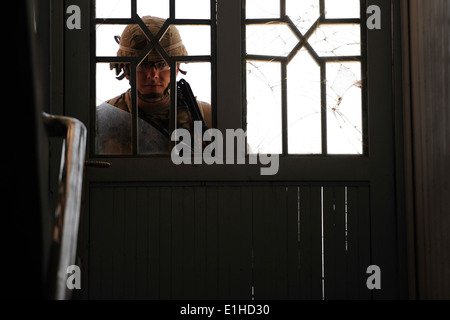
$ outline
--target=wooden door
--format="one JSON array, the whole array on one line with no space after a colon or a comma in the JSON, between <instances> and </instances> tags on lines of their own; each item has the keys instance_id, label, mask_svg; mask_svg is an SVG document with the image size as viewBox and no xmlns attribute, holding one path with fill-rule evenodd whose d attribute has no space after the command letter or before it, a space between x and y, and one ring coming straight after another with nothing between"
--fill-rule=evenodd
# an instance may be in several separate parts
<instances>
[{"instance_id":1,"label":"wooden door","mask_svg":"<svg viewBox=\"0 0 450 320\"><path fill-rule=\"evenodd\" d=\"M361 24L364 57L359 57L366 72L362 83L366 108L364 123L364 152L359 155L292 155L283 151L279 158L279 169L276 175L260 176L261 165L244 164L226 165L175 165L169 156L148 157L140 155L108 156L95 154L95 97L93 71L98 63L108 60L95 57L95 42L91 37L99 21L94 14L95 6L88 1L80 1L83 22L81 30L65 30L67 82L65 96L67 113L90 125L88 159L111 163L109 168L86 167L83 220L83 246L82 250L83 294L85 298L218 299L382 299L402 297L404 290L402 279L402 235L399 231L399 216L396 208L395 161L395 147L392 87L391 7L389 0L370 1L381 9L381 30L369 30L364 27L368 3L360 2L360 18L343 22ZM246 21L243 17L244 2L240 0L210 1L211 52L208 58L200 57L211 63L212 97L215 125L220 130L245 128L245 83L243 79L246 58L242 42ZM369 289L366 282L370 275L367 271L374 264L381 270L381 289ZM169 1L169 17L174 18L176 2ZM118 18L110 23L128 23L132 18ZM281 15L286 9L286 1L280 1ZM137 1L130 1L131 17ZM321 11L326 3L318 0ZM175 23L189 23L185 21L171 20Z\"/></svg>"}]
</instances>

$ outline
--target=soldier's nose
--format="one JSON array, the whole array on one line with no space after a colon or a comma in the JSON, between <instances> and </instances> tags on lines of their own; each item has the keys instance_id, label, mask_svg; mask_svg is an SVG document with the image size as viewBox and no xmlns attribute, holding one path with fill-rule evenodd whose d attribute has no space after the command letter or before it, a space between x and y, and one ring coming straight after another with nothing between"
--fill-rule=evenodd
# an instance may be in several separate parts
<instances>
[{"instance_id":1,"label":"soldier's nose","mask_svg":"<svg viewBox=\"0 0 450 320\"><path fill-rule=\"evenodd\" d=\"M159 76L159 72L156 68L155 66L151 66L147 71L147 77L148 77L152 78L157 77Z\"/></svg>"}]
</instances>

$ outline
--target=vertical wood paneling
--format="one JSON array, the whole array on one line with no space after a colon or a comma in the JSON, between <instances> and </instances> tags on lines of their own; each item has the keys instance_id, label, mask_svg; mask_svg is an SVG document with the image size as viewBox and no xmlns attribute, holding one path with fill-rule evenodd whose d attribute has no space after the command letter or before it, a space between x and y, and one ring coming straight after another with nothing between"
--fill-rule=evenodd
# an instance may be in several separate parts
<instances>
[{"instance_id":1,"label":"vertical wood paneling","mask_svg":"<svg viewBox=\"0 0 450 320\"><path fill-rule=\"evenodd\" d=\"M373 299L373 294L367 290L366 281L368 277L367 270L367 266L371 265L375 262L372 261L372 236L371 232L372 228L370 223L371 219L371 208L370 187L366 186L367 187L359 187L358 190L357 202L358 210L358 224L356 228L357 237L359 242L358 251L358 265L361 276L359 283L359 299ZM355 233L355 228L350 229Z\"/></svg>"},{"instance_id":2,"label":"vertical wood paneling","mask_svg":"<svg viewBox=\"0 0 450 320\"><path fill-rule=\"evenodd\" d=\"M230 280L232 282L230 261L229 260L231 256L230 240L231 236L230 233L231 229L230 228L231 224L229 210L238 210L238 204L236 204L235 194L225 187L218 187L217 191L218 193L217 211L218 219L218 295L217 299L229 299L230 293Z\"/></svg>"},{"instance_id":3,"label":"vertical wood paneling","mask_svg":"<svg viewBox=\"0 0 450 320\"><path fill-rule=\"evenodd\" d=\"M366 281L369 275L366 273L367 267L371 265L370 238L370 212L369 187L347 187L348 209L348 251L347 255L348 259L347 276L348 287L347 298L352 299L371 299L371 294L366 285Z\"/></svg>"},{"instance_id":4,"label":"vertical wood paneling","mask_svg":"<svg viewBox=\"0 0 450 320\"><path fill-rule=\"evenodd\" d=\"M286 234L287 212L286 187L256 187L254 190L253 232L254 236L254 277L255 299L287 299L287 238Z\"/></svg>"},{"instance_id":5,"label":"vertical wood paneling","mask_svg":"<svg viewBox=\"0 0 450 320\"><path fill-rule=\"evenodd\" d=\"M194 187L183 187L182 190L183 203L182 208L183 215L182 219L183 233L183 245L181 258L183 267L182 272L182 278L183 298L191 299L193 293L197 289L194 289L198 280L195 276L195 250L196 252L195 243L195 236L196 232L195 225L195 215L196 217L194 198Z\"/></svg>"},{"instance_id":6,"label":"vertical wood paneling","mask_svg":"<svg viewBox=\"0 0 450 320\"><path fill-rule=\"evenodd\" d=\"M103 187L91 187L90 252L90 298L151 299L251 299L254 285L254 299L322 299L322 263L321 212L322 208L321 187L317 186L251 186ZM365 297L366 291L361 290L365 284L365 269L370 258L369 191L367 187L348 188L348 238L345 234L345 187L324 187L323 205L325 253L325 297L330 299L352 297Z\"/></svg>"},{"instance_id":7,"label":"vertical wood paneling","mask_svg":"<svg viewBox=\"0 0 450 320\"><path fill-rule=\"evenodd\" d=\"M348 286L346 298L354 300L360 297L359 283L364 280L363 277L365 274L364 266L359 266L359 249L362 245L357 236L358 220L361 219L360 215L365 214L358 209L357 199L358 199L358 187L347 187L347 224L348 232L347 237L348 245L347 254L348 264L346 272L346 277Z\"/></svg>"},{"instance_id":8,"label":"vertical wood paneling","mask_svg":"<svg viewBox=\"0 0 450 320\"><path fill-rule=\"evenodd\" d=\"M104 202L101 200L94 204L98 210L93 209L91 212L91 216L95 219L97 217L98 224L94 224L94 228L93 237L91 245L95 246L95 243L98 242L98 250L93 252L93 256L98 257L94 262L99 262L101 266L95 276L89 278L94 281L101 278L101 288L98 296L94 293L94 298L113 298L114 284L111 280L114 276L113 270L114 262L114 250L111 244L113 243L115 235L114 228L114 209L112 201ZM112 199L114 195L114 190L105 188L100 191L99 199L102 199L105 195L108 199ZM98 230L104 230L104 232L98 232Z\"/></svg>"},{"instance_id":9,"label":"vertical wood paneling","mask_svg":"<svg viewBox=\"0 0 450 320\"><path fill-rule=\"evenodd\" d=\"M194 188L195 217L195 251L194 255L195 267L194 274L196 282L192 291L192 298L196 300L209 298L206 294L208 285L206 276L207 264L207 217L208 213L206 207L206 188Z\"/></svg>"},{"instance_id":10,"label":"vertical wood paneling","mask_svg":"<svg viewBox=\"0 0 450 320\"><path fill-rule=\"evenodd\" d=\"M90 289L89 296L92 300L101 297L102 281L101 262L105 260L103 255L101 254L102 250L101 251L102 247L106 247L104 243L102 243L101 238L98 234L96 235L90 232L89 247L89 252L91 256L98 257L100 256L100 259L89 260L89 285ZM90 230L99 230L101 221L99 218L104 210L99 206L99 202L97 199L104 194L100 189L92 188L90 195L93 200L90 204L90 209L89 222Z\"/></svg>"},{"instance_id":11,"label":"vertical wood paneling","mask_svg":"<svg viewBox=\"0 0 450 320\"><path fill-rule=\"evenodd\" d=\"M318 300L322 299L322 250L321 227L321 187L313 187L299 187L299 200L300 198L299 209L300 219L299 223L300 229L299 257L300 287L300 299Z\"/></svg>"},{"instance_id":12,"label":"vertical wood paneling","mask_svg":"<svg viewBox=\"0 0 450 320\"><path fill-rule=\"evenodd\" d=\"M114 231L113 228L113 202L104 202L100 200L106 197L111 200L113 196L113 189L109 188L101 189L93 188L91 195L92 199L90 211L90 230L94 232L90 232L90 255L95 258L89 260L89 284L91 289L88 296L92 299L104 298L108 299L112 298L113 284L111 280L113 277L113 248L110 244L112 243ZM97 232L100 230L104 230L104 232Z\"/></svg>"},{"instance_id":13,"label":"vertical wood paneling","mask_svg":"<svg viewBox=\"0 0 450 320\"><path fill-rule=\"evenodd\" d=\"M136 237L136 229L137 225L136 220L136 188L123 188L124 198L123 218L124 224L124 253L123 257L124 269L124 287L123 296L127 299L136 299L136 293L136 251L137 246Z\"/></svg>"},{"instance_id":14,"label":"vertical wood paneling","mask_svg":"<svg viewBox=\"0 0 450 320\"><path fill-rule=\"evenodd\" d=\"M112 202L113 200L113 234L115 235L112 242L113 248L113 276L111 280L113 283L113 299L127 299L124 295L125 289L125 278L124 274L125 264L124 258L125 248L124 244L125 240L125 219L124 215L125 209L125 201L124 188L114 188Z\"/></svg>"},{"instance_id":15,"label":"vertical wood paneling","mask_svg":"<svg viewBox=\"0 0 450 320\"><path fill-rule=\"evenodd\" d=\"M136 193L136 253L136 299L148 299L152 290L150 279L155 273L154 271L148 272L149 268L149 258L152 254L149 254L149 243L148 239L149 235L149 222L150 216L147 210L149 206L148 202L149 200L146 188L137 188Z\"/></svg>"},{"instance_id":16,"label":"vertical wood paneling","mask_svg":"<svg viewBox=\"0 0 450 320\"><path fill-rule=\"evenodd\" d=\"M276 282L277 280L275 295L271 298L286 300L287 298L288 286L287 269L288 271L287 262L287 231L286 233L287 225L287 187L279 186L280 187L275 187L271 190L274 195L275 200L272 204L271 219L274 223L275 229L275 245L276 254L275 259L277 259L276 268L277 275Z\"/></svg>"},{"instance_id":17,"label":"vertical wood paneling","mask_svg":"<svg viewBox=\"0 0 450 320\"><path fill-rule=\"evenodd\" d=\"M139 188L146 191L147 198L147 202L142 204L147 206L143 208L141 213L147 217L147 223L146 225L148 232L144 240L147 242L147 274L148 298L153 299L157 299L161 297L161 282L167 287L167 283L161 275L162 270L161 266L165 256L163 251L164 248L161 249L167 227L161 222L168 221L170 217L164 220L161 216L161 201L163 201L161 189L153 187L151 188ZM170 225L167 222L166 225Z\"/></svg>"},{"instance_id":18,"label":"vertical wood paneling","mask_svg":"<svg viewBox=\"0 0 450 320\"><path fill-rule=\"evenodd\" d=\"M184 265L183 260L183 228L183 187L171 187L172 195L172 218L171 222L172 230L171 265L171 284L172 292L171 299L183 299L183 269Z\"/></svg>"},{"instance_id":19,"label":"vertical wood paneling","mask_svg":"<svg viewBox=\"0 0 450 320\"><path fill-rule=\"evenodd\" d=\"M207 228L206 233L206 280L207 284L206 291L206 296L210 299L217 299L219 290L218 285L218 276L219 278L218 269L219 265L218 238L219 225L218 224L218 216L217 212L218 194L217 187L206 187L206 206L207 218L206 224Z\"/></svg>"},{"instance_id":20,"label":"vertical wood paneling","mask_svg":"<svg viewBox=\"0 0 450 320\"><path fill-rule=\"evenodd\" d=\"M371 299L371 294L366 285L366 281L369 275L365 273L370 264L370 214L369 187L347 187L347 195L344 187L324 187L323 207L324 241L325 291L325 299ZM344 201L347 197L347 207Z\"/></svg>"},{"instance_id":21,"label":"vertical wood paneling","mask_svg":"<svg viewBox=\"0 0 450 320\"><path fill-rule=\"evenodd\" d=\"M265 296L269 284L264 285L264 283L272 280L273 276L270 272L270 255L267 248L270 248L271 236L267 231L267 226L266 215L262 212L267 209L266 203L268 196L266 193L266 189L262 187L252 187L253 199L252 225L253 233L253 282L255 299L269 298Z\"/></svg>"},{"instance_id":22,"label":"vertical wood paneling","mask_svg":"<svg viewBox=\"0 0 450 320\"><path fill-rule=\"evenodd\" d=\"M325 279L324 284L325 300L334 299L345 298L346 288L346 247L345 224L345 209L344 205L345 194L344 187L323 187L323 208L324 252L324 261Z\"/></svg>"},{"instance_id":23,"label":"vertical wood paneling","mask_svg":"<svg viewBox=\"0 0 450 320\"><path fill-rule=\"evenodd\" d=\"M247 232L251 229L251 211L243 210L248 208L251 204L248 194L241 194L241 187L222 187L218 189L219 194L218 203L219 229L219 299L251 299L251 232Z\"/></svg>"},{"instance_id":24,"label":"vertical wood paneling","mask_svg":"<svg viewBox=\"0 0 450 320\"><path fill-rule=\"evenodd\" d=\"M160 236L159 257L155 256L150 262L154 259L159 259L159 279L160 283L159 290L159 298L164 300L172 298L172 257L172 191L170 187L160 187L160 197L159 206ZM150 210L155 211L151 206Z\"/></svg>"},{"instance_id":25,"label":"vertical wood paneling","mask_svg":"<svg viewBox=\"0 0 450 320\"><path fill-rule=\"evenodd\" d=\"M253 196L251 189L246 187L240 187L240 210L235 213L232 217L237 234L233 246L237 253L235 264L235 279L236 289L232 289L231 295L230 299L241 299L250 300L252 297L252 246L253 233L248 231L252 229Z\"/></svg>"},{"instance_id":26,"label":"vertical wood paneling","mask_svg":"<svg viewBox=\"0 0 450 320\"><path fill-rule=\"evenodd\" d=\"M287 192L287 265L287 272L288 284L287 299L292 300L300 299L300 287L299 244L299 188L295 186L289 186Z\"/></svg>"}]
</instances>

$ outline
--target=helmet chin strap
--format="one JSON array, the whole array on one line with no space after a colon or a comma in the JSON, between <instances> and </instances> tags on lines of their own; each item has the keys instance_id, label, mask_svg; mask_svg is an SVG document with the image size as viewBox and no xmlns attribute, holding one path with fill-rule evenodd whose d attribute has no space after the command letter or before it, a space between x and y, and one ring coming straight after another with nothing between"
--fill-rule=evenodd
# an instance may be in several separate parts
<instances>
[{"instance_id":1,"label":"helmet chin strap","mask_svg":"<svg viewBox=\"0 0 450 320\"><path fill-rule=\"evenodd\" d=\"M142 94L142 93L138 91L138 95L139 99L140 99L146 103L158 103L164 101L169 95L170 93L169 86L164 92L163 94L154 93L146 94Z\"/></svg>"}]
</instances>

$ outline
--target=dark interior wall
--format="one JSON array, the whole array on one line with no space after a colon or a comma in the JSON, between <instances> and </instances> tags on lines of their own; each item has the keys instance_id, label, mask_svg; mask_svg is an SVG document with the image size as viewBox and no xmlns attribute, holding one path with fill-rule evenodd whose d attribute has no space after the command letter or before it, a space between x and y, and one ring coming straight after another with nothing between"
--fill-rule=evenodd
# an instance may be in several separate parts
<instances>
[{"instance_id":1,"label":"dark interior wall","mask_svg":"<svg viewBox=\"0 0 450 320\"><path fill-rule=\"evenodd\" d=\"M410 266L412 289L412 296L419 299L450 299L450 293L450 132L450 0L433 0L429 1L417 0L403 1L403 2L403 25L408 27L403 29L405 123L406 149L407 210L409 218L410 244Z\"/></svg>"},{"instance_id":2,"label":"dark interior wall","mask_svg":"<svg viewBox=\"0 0 450 320\"><path fill-rule=\"evenodd\" d=\"M50 236L51 213L48 209L48 140L42 120L42 112L47 111L49 94L49 55L48 50L49 40L49 1L35 1L21 0L14 4L14 11L23 14L23 19L11 29L13 33L9 47L15 49L11 54L16 60L5 63L9 89L6 93L16 99L7 101L13 112L8 117L4 117L6 126L10 122L8 131L4 134L6 145L5 151L7 155L2 157L2 165L6 175L4 192L2 192L5 222L4 227L6 237L4 254L7 273L3 275L6 280L8 299L29 299L44 298L46 261Z\"/></svg>"}]
</instances>

